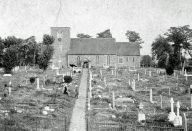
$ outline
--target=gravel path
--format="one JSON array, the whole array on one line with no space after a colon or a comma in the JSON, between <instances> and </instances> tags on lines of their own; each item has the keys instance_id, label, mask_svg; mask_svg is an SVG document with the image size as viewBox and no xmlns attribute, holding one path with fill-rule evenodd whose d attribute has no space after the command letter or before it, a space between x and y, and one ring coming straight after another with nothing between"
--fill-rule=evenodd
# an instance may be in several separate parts
<instances>
[{"instance_id":1,"label":"gravel path","mask_svg":"<svg viewBox=\"0 0 192 131\"><path fill-rule=\"evenodd\" d=\"M88 73L88 69L83 69L81 81L79 89L79 95L78 99L77 99L74 107L72 116L70 125L69 130L70 131L86 131L86 124L85 117L86 105L85 107L86 101L86 97L87 81Z\"/></svg>"}]
</instances>

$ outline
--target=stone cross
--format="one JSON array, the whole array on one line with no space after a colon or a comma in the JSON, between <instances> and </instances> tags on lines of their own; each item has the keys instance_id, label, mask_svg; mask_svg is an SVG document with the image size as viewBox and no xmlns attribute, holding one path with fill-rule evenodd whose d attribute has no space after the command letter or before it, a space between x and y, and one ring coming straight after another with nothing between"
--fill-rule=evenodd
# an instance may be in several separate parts
<instances>
[{"instance_id":1,"label":"stone cross","mask_svg":"<svg viewBox=\"0 0 192 131\"><path fill-rule=\"evenodd\" d=\"M134 92L135 90L135 80L133 79L132 84L132 88Z\"/></svg>"},{"instance_id":2,"label":"stone cross","mask_svg":"<svg viewBox=\"0 0 192 131\"><path fill-rule=\"evenodd\" d=\"M37 78L37 90L39 90L40 89L39 84L39 78Z\"/></svg>"},{"instance_id":3,"label":"stone cross","mask_svg":"<svg viewBox=\"0 0 192 131\"><path fill-rule=\"evenodd\" d=\"M168 117L169 121L173 122L175 118L176 114L175 116L174 109L174 104L173 106L174 102L172 97L170 100L171 106L171 112L170 112Z\"/></svg>"},{"instance_id":4,"label":"stone cross","mask_svg":"<svg viewBox=\"0 0 192 131\"><path fill-rule=\"evenodd\" d=\"M152 90L151 88L150 91L150 102L153 103L155 103L153 101Z\"/></svg>"},{"instance_id":5,"label":"stone cross","mask_svg":"<svg viewBox=\"0 0 192 131\"><path fill-rule=\"evenodd\" d=\"M113 107L111 108L115 109L115 95L113 90L112 95L112 105Z\"/></svg>"}]
</instances>

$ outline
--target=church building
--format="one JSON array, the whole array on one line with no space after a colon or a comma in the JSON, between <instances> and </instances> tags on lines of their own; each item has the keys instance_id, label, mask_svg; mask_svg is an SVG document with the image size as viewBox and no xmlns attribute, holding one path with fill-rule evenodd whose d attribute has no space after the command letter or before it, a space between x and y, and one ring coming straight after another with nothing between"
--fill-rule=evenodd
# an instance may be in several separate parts
<instances>
[{"instance_id":1,"label":"church building","mask_svg":"<svg viewBox=\"0 0 192 131\"><path fill-rule=\"evenodd\" d=\"M54 52L52 61L54 65L68 67L73 64L73 65L85 67L87 66L92 67L90 66L97 67L107 66L116 67L129 67L131 66L140 67L140 47L139 43L133 42L116 42L116 38L70 38L70 28L68 27L51 27L51 34L55 39L54 43L53 44L54 48Z\"/></svg>"}]
</instances>

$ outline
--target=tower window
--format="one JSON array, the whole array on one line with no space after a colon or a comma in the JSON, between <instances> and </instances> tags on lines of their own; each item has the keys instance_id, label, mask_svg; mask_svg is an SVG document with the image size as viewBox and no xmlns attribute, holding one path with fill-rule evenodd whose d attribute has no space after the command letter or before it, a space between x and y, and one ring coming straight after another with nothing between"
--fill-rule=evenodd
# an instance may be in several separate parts
<instances>
[{"instance_id":1,"label":"tower window","mask_svg":"<svg viewBox=\"0 0 192 131\"><path fill-rule=\"evenodd\" d=\"M61 41L63 36L63 32L59 31L57 33L57 40L60 42Z\"/></svg>"},{"instance_id":2,"label":"tower window","mask_svg":"<svg viewBox=\"0 0 192 131\"><path fill-rule=\"evenodd\" d=\"M119 58L118 61L119 59L119 64L123 64L123 57L119 57Z\"/></svg>"}]
</instances>

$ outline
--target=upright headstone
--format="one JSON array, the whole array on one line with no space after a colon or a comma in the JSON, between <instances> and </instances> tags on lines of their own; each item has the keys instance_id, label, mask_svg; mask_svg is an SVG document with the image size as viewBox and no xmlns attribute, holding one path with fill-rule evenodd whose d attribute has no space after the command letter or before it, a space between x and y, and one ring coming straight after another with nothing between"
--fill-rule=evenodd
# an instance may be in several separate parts
<instances>
[{"instance_id":1,"label":"upright headstone","mask_svg":"<svg viewBox=\"0 0 192 131\"><path fill-rule=\"evenodd\" d=\"M8 89L8 94L11 95L12 88L9 86Z\"/></svg>"},{"instance_id":2,"label":"upright headstone","mask_svg":"<svg viewBox=\"0 0 192 131\"><path fill-rule=\"evenodd\" d=\"M163 82L165 79L165 75L163 75Z\"/></svg>"},{"instance_id":3,"label":"upright headstone","mask_svg":"<svg viewBox=\"0 0 192 131\"><path fill-rule=\"evenodd\" d=\"M155 103L153 101L152 90L151 88L150 91L150 102L153 103Z\"/></svg>"},{"instance_id":4,"label":"upright headstone","mask_svg":"<svg viewBox=\"0 0 192 131\"><path fill-rule=\"evenodd\" d=\"M174 123L173 121L174 126L181 126L182 124L182 118L179 114L180 105L178 100L176 106L177 108L177 114L175 118L174 119Z\"/></svg>"},{"instance_id":5,"label":"upright headstone","mask_svg":"<svg viewBox=\"0 0 192 131\"><path fill-rule=\"evenodd\" d=\"M183 125L184 131L188 131L188 127L187 126L188 122L187 121L186 115L187 114L183 113Z\"/></svg>"},{"instance_id":6,"label":"upright headstone","mask_svg":"<svg viewBox=\"0 0 192 131\"><path fill-rule=\"evenodd\" d=\"M141 102L139 105L138 118L138 122L145 121L145 115L143 111L143 108L144 106Z\"/></svg>"},{"instance_id":7,"label":"upright headstone","mask_svg":"<svg viewBox=\"0 0 192 131\"><path fill-rule=\"evenodd\" d=\"M112 106L114 110L115 108L115 95L113 90L112 95Z\"/></svg>"},{"instance_id":8,"label":"upright headstone","mask_svg":"<svg viewBox=\"0 0 192 131\"><path fill-rule=\"evenodd\" d=\"M146 72L147 72L145 68L145 74L146 76Z\"/></svg>"},{"instance_id":9,"label":"upright headstone","mask_svg":"<svg viewBox=\"0 0 192 131\"><path fill-rule=\"evenodd\" d=\"M129 78L129 87L131 84L131 82Z\"/></svg>"},{"instance_id":10,"label":"upright headstone","mask_svg":"<svg viewBox=\"0 0 192 131\"><path fill-rule=\"evenodd\" d=\"M169 93L169 97L171 95L170 88L171 87L168 87Z\"/></svg>"},{"instance_id":11,"label":"upright headstone","mask_svg":"<svg viewBox=\"0 0 192 131\"><path fill-rule=\"evenodd\" d=\"M192 93L191 95L191 110L192 108Z\"/></svg>"},{"instance_id":12,"label":"upright headstone","mask_svg":"<svg viewBox=\"0 0 192 131\"><path fill-rule=\"evenodd\" d=\"M162 107L163 104L162 99L162 95L160 95L160 107L162 110L163 106Z\"/></svg>"},{"instance_id":13,"label":"upright headstone","mask_svg":"<svg viewBox=\"0 0 192 131\"><path fill-rule=\"evenodd\" d=\"M135 79L133 79L132 84L132 88L134 92L135 90Z\"/></svg>"},{"instance_id":14,"label":"upright headstone","mask_svg":"<svg viewBox=\"0 0 192 131\"><path fill-rule=\"evenodd\" d=\"M175 116L174 109L174 102L173 98L170 99L171 107L171 111L168 116L169 121L173 122L176 115Z\"/></svg>"},{"instance_id":15,"label":"upright headstone","mask_svg":"<svg viewBox=\"0 0 192 131\"><path fill-rule=\"evenodd\" d=\"M149 72L149 76L151 77L152 76L151 69Z\"/></svg>"},{"instance_id":16,"label":"upright headstone","mask_svg":"<svg viewBox=\"0 0 192 131\"><path fill-rule=\"evenodd\" d=\"M138 82L140 80L140 76L138 72Z\"/></svg>"},{"instance_id":17,"label":"upright headstone","mask_svg":"<svg viewBox=\"0 0 192 131\"><path fill-rule=\"evenodd\" d=\"M40 89L39 84L39 78L37 78L37 90L39 90Z\"/></svg>"},{"instance_id":18,"label":"upright headstone","mask_svg":"<svg viewBox=\"0 0 192 131\"><path fill-rule=\"evenodd\" d=\"M27 84L27 80L26 78L26 83L25 83L27 86L28 82Z\"/></svg>"}]
</instances>

